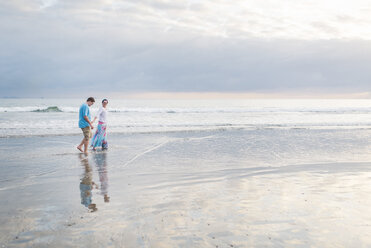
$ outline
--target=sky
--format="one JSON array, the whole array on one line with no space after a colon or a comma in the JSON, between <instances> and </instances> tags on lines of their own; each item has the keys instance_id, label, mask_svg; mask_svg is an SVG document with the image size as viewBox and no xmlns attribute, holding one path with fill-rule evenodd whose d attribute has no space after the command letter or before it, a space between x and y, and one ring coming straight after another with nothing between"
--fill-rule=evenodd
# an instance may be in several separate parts
<instances>
[{"instance_id":1,"label":"sky","mask_svg":"<svg viewBox=\"0 0 371 248\"><path fill-rule=\"evenodd\" d=\"M371 6L368 0L263 0L108 0L10 0L0 2L0 97L39 97L58 96L63 97L100 94L175 92L212 92L231 94L251 93L256 94L322 94L371 96Z\"/></svg>"}]
</instances>

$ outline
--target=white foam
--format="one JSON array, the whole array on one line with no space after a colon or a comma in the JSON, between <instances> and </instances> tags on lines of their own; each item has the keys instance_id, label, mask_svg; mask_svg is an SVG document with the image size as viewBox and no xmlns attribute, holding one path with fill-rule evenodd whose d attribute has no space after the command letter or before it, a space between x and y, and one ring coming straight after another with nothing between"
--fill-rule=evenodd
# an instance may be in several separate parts
<instances>
[{"instance_id":1,"label":"white foam","mask_svg":"<svg viewBox=\"0 0 371 248\"><path fill-rule=\"evenodd\" d=\"M348 129L371 128L371 100L350 100L328 101L306 100L273 100L225 101L220 100L200 101L168 100L151 102L147 100L125 101L113 101L109 104L109 133L158 132L220 130L241 128L248 129L282 128L329 129ZM26 101L13 99L11 102L3 101L0 106L0 137L9 137L18 136L79 134L81 132L78 127L78 111L80 102L66 99L48 100L31 99ZM57 106L63 112L31 112L41 109L46 109L51 106ZM95 104L91 109L92 117L97 111L99 104Z\"/></svg>"}]
</instances>

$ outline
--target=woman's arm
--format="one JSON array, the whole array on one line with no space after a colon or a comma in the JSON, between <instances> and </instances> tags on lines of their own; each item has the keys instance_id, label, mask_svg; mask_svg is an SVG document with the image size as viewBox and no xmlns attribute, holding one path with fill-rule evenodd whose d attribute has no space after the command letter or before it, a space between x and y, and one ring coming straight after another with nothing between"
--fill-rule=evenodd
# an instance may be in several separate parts
<instances>
[{"instance_id":1,"label":"woman's arm","mask_svg":"<svg viewBox=\"0 0 371 248\"><path fill-rule=\"evenodd\" d=\"M102 112L102 110L103 112L102 107L100 107L92 122L93 124L94 122L99 116Z\"/></svg>"}]
</instances>

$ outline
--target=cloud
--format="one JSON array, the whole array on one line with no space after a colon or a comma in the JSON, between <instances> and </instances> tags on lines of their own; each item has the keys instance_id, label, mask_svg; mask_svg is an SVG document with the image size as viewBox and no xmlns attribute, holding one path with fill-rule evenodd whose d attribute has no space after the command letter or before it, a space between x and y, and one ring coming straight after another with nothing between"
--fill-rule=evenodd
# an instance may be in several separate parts
<instances>
[{"instance_id":1,"label":"cloud","mask_svg":"<svg viewBox=\"0 0 371 248\"><path fill-rule=\"evenodd\" d=\"M43 9L51 7L58 3L58 0L42 0L40 8Z\"/></svg>"},{"instance_id":2,"label":"cloud","mask_svg":"<svg viewBox=\"0 0 371 248\"><path fill-rule=\"evenodd\" d=\"M269 92L314 89L331 89L335 92L343 90L349 90L353 92L371 90L369 82L371 73L368 69L371 59L371 50L366 42L331 42L327 41L313 42L274 41L269 42L253 41L227 41L223 39L211 40L204 38L199 38L182 42L152 45L144 44L140 47L130 43L105 43L103 39L99 42L86 43L83 49L79 49L78 44L65 44L72 49L67 54L65 49L54 51L53 56L45 56L49 51L37 49L30 53L17 56L9 59L5 66L1 66L0 77L1 82L7 81L28 92L33 93L48 89L69 93L87 89L97 92L102 91L223 91L229 92L246 91Z\"/></svg>"},{"instance_id":3,"label":"cloud","mask_svg":"<svg viewBox=\"0 0 371 248\"><path fill-rule=\"evenodd\" d=\"M267 1L235 0L232 5L229 0L209 1L182 0L176 1L159 0L155 1L143 0L67 0L63 1L51 0L15 0L10 3L1 3L4 10L17 9L22 16L25 12L34 14L33 19L41 20L46 18L50 21L62 20L80 25L98 29L113 25L119 28L135 27L137 31L138 26L144 29L170 29L187 33L195 33L201 35L216 36L232 38L262 38L303 39L308 40L317 39L371 39L371 17L369 13L369 4L367 0L356 0L351 2L343 0L335 1L286 1L283 5L282 1L274 0Z\"/></svg>"},{"instance_id":4,"label":"cloud","mask_svg":"<svg viewBox=\"0 0 371 248\"><path fill-rule=\"evenodd\" d=\"M367 66L371 61L371 47L369 43L371 36L371 20L367 12L367 1L357 0L350 4L346 1L325 2L317 0L309 2L287 1L284 7L280 1L247 1L237 0L232 4L226 0L213 1L209 0L152 1L146 0L115 1L107 0L43 0L35 1L15 0L0 2L0 91L5 95L66 94L88 89L93 92L102 90L113 91L279 91L317 89L340 91L371 91L370 81L371 75Z\"/></svg>"}]
</instances>

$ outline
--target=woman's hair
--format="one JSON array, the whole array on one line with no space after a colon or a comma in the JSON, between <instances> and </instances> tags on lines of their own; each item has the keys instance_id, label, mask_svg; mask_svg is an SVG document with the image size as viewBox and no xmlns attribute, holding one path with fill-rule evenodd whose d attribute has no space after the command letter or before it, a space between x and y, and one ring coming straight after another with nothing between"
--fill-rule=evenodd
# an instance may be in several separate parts
<instances>
[{"instance_id":1,"label":"woman's hair","mask_svg":"<svg viewBox=\"0 0 371 248\"><path fill-rule=\"evenodd\" d=\"M103 99L102 102L103 103L106 101L108 104L108 100L107 99Z\"/></svg>"},{"instance_id":2,"label":"woman's hair","mask_svg":"<svg viewBox=\"0 0 371 248\"><path fill-rule=\"evenodd\" d=\"M87 100L87 101L92 102L93 102L94 104L95 100L93 97L89 97Z\"/></svg>"}]
</instances>

